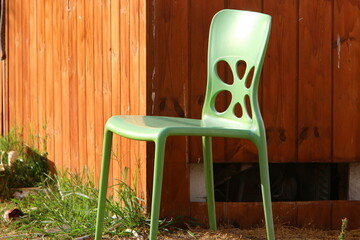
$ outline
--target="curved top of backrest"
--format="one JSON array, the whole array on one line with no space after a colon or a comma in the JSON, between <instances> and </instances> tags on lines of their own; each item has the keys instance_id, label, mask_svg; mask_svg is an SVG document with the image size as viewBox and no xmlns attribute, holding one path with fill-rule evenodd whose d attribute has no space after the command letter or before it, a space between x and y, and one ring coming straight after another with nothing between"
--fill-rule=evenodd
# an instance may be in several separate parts
<instances>
[{"instance_id":1,"label":"curved top of backrest","mask_svg":"<svg viewBox=\"0 0 360 240\"><path fill-rule=\"evenodd\" d=\"M231 120L242 123L246 123L258 125L262 121L258 105L257 94L258 84L266 48L269 36L271 23L271 17L265 14L247 11L225 9L217 13L213 18L210 29L208 55L208 79L206 95L202 115L202 120L211 122L221 119ZM233 79L233 84L228 84L220 78L217 72L217 64L224 61L231 68ZM223 90L231 94L231 100L229 105L224 112L217 111L215 107L216 98ZM240 65L245 69L242 74L238 73L238 69ZM235 109L240 109L241 115L237 114Z\"/></svg>"}]
</instances>

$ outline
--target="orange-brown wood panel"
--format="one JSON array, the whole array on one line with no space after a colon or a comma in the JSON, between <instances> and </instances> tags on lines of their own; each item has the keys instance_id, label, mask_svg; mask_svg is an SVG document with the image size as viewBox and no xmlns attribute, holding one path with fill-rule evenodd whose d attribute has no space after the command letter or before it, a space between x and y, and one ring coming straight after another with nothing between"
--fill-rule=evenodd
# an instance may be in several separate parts
<instances>
[{"instance_id":1,"label":"orange-brown wood panel","mask_svg":"<svg viewBox=\"0 0 360 240\"><path fill-rule=\"evenodd\" d=\"M207 64L208 42L210 23L215 13L224 8L224 0L218 0L214 1L210 4L205 0L200 0L198 1L190 1L189 12L189 49L189 69L190 73L189 88L188 90L189 94L189 115L188 117L200 119L205 96L207 80ZM189 162L199 162L202 158L202 142L201 137L189 137ZM214 161L224 161L225 149L225 142L223 138L213 138L213 157Z\"/></svg>"},{"instance_id":2,"label":"orange-brown wood panel","mask_svg":"<svg viewBox=\"0 0 360 240\"><path fill-rule=\"evenodd\" d=\"M181 117L187 116L188 112L188 46L188 1L158 1L155 10L155 44L154 48L155 54L155 75L153 80L154 114ZM164 173L162 207L161 216L189 215L189 188L188 169L186 152L187 150L185 137L169 137L166 147ZM152 176L151 172L148 177Z\"/></svg>"},{"instance_id":3,"label":"orange-brown wood panel","mask_svg":"<svg viewBox=\"0 0 360 240\"><path fill-rule=\"evenodd\" d=\"M94 8L93 1L85 1L85 14L85 47L86 58L85 56L86 82L85 88L86 94L86 125L87 147L87 165L92 172L95 168L95 134L94 117L95 113L94 90L94 13Z\"/></svg>"},{"instance_id":4,"label":"orange-brown wood panel","mask_svg":"<svg viewBox=\"0 0 360 240\"><path fill-rule=\"evenodd\" d=\"M139 62L140 60L139 69L139 76L140 80L139 85L139 110L138 114L142 115L146 115L147 107L147 90L146 86L148 81L146 77L146 64L147 66L146 57L146 52L147 47L146 34L147 23L146 14L146 1L140 0L139 5L139 56ZM139 145L139 167L138 165L139 176L137 184L137 190L138 196L146 201L146 170L147 166L146 162L147 160L146 155L147 153L146 142L140 142Z\"/></svg>"},{"instance_id":5,"label":"orange-brown wood panel","mask_svg":"<svg viewBox=\"0 0 360 240\"><path fill-rule=\"evenodd\" d=\"M46 80L48 82L52 81L53 83L54 90L52 98L49 98L49 104L53 103L53 118L54 124L53 129L54 133L53 138L55 147L54 148L54 157L57 165L60 169L68 167L64 160L66 156L64 150L66 147L66 141L63 137L62 117L66 110L68 110L67 106L65 106L66 98L69 98L68 94L62 95L63 90L66 93L68 85L67 82L67 71L63 76L63 65L66 72L68 67L64 66L67 62L67 58L61 58L64 51L66 55L67 50L63 51L59 49L67 49L67 39L64 38L64 23L61 18L62 7L64 9L64 5L61 1L57 1L53 1L52 27L53 43L53 74L52 78ZM63 144L64 139L65 143Z\"/></svg>"},{"instance_id":6,"label":"orange-brown wood panel","mask_svg":"<svg viewBox=\"0 0 360 240\"><path fill-rule=\"evenodd\" d=\"M112 95L111 93L112 101L111 105L112 109L112 115L120 115L121 99L121 90L120 86L121 80L120 70L123 70L123 66L120 65L120 54L123 54L120 50L120 44L123 44L124 38L120 38L120 15L123 14L120 8L124 5L123 0L120 6L120 0L111 2L111 57L111 65ZM115 154L113 165L114 163L113 174L114 183L118 183L118 180L122 180L121 173L122 153L121 156L119 151L120 137L115 136L113 140L113 151ZM125 24L127 20L123 19L123 24Z\"/></svg>"},{"instance_id":7,"label":"orange-brown wood panel","mask_svg":"<svg viewBox=\"0 0 360 240\"><path fill-rule=\"evenodd\" d=\"M102 80L103 86L103 117L102 130L104 129L104 125L108 118L112 115L111 110L111 98L112 94L111 87L112 89L111 76L111 11L111 1L103 1L102 10L102 29L103 43L102 47L103 51L103 82ZM109 185L113 183L112 178L113 180L113 161L111 161L109 173Z\"/></svg>"},{"instance_id":8,"label":"orange-brown wood panel","mask_svg":"<svg viewBox=\"0 0 360 240\"><path fill-rule=\"evenodd\" d=\"M61 101L59 112L54 114L60 114L61 123L60 127L61 131L60 141L62 142L62 148L57 150L58 146L55 144L56 148L55 151L57 156L58 154L62 155L62 161L61 168L66 169L70 168L70 126L70 96L69 87L70 89L69 80L70 75L69 72L70 65L69 64L70 55L69 36L69 12L74 10L71 8L70 1L64 2L60 1L59 9L57 10L60 18L60 34L59 36L61 40L60 45L55 47L60 49L60 72L58 72L59 78L55 81L60 81L62 87L58 88L54 87L54 92L59 91L59 98ZM54 102L56 106L58 99L54 98ZM75 29L71 31L77 31ZM55 79L55 73L54 76Z\"/></svg>"},{"instance_id":9,"label":"orange-brown wood panel","mask_svg":"<svg viewBox=\"0 0 360 240\"><path fill-rule=\"evenodd\" d=\"M298 115L298 161L302 162L319 161L331 161L331 112L332 66L331 58L332 48L331 44L332 22L332 6L331 1L321 0L314 1L299 1L299 53L298 57L299 61L298 105L299 110Z\"/></svg>"},{"instance_id":10,"label":"orange-brown wood panel","mask_svg":"<svg viewBox=\"0 0 360 240\"><path fill-rule=\"evenodd\" d=\"M16 40L15 29L15 17L16 19L15 12L15 1L9 1L7 5L8 9L8 35L7 39L8 45L7 59L8 85L8 105L7 110L8 110L7 114L8 116L9 126L13 125L15 122L15 86L15 52L16 54L15 45Z\"/></svg>"},{"instance_id":11,"label":"orange-brown wood panel","mask_svg":"<svg viewBox=\"0 0 360 240\"><path fill-rule=\"evenodd\" d=\"M359 146L360 140L360 106L359 102L360 94L360 84L358 80L360 72L360 38L360 1L351 1L337 0L334 4L334 18L333 41L333 71L334 73L333 90L333 153L334 161L359 161L360 157L360 150Z\"/></svg>"},{"instance_id":12,"label":"orange-brown wood panel","mask_svg":"<svg viewBox=\"0 0 360 240\"><path fill-rule=\"evenodd\" d=\"M296 226L297 224L297 206L296 202L274 202L272 203L273 217L274 223L283 225Z\"/></svg>"},{"instance_id":13,"label":"orange-brown wood panel","mask_svg":"<svg viewBox=\"0 0 360 240\"><path fill-rule=\"evenodd\" d=\"M30 64L29 47L29 1L21 3L21 28L22 34L21 57L21 66L22 76L19 83L21 87L20 93L22 96L22 100L20 103L21 107L22 123L21 127L30 125L30 95L29 64ZM25 139L28 139L29 135L29 127L23 127L23 134Z\"/></svg>"},{"instance_id":14,"label":"orange-brown wood panel","mask_svg":"<svg viewBox=\"0 0 360 240\"><path fill-rule=\"evenodd\" d=\"M85 0L77 0L76 8L77 10L77 23L76 21L77 31L76 41L77 47L77 69L78 91L78 99L77 101L79 118L78 116L79 144L79 166L81 171L87 164L87 139L86 110L86 62L86 46L85 37L86 33L85 28Z\"/></svg>"},{"instance_id":15,"label":"orange-brown wood panel","mask_svg":"<svg viewBox=\"0 0 360 240\"><path fill-rule=\"evenodd\" d=\"M231 9L237 9L244 10L261 12L262 11L262 7L263 1L267 1L265 0L255 0L251 1L247 0L228 0L228 5L227 7Z\"/></svg>"},{"instance_id":16,"label":"orange-brown wood panel","mask_svg":"<svg viewBox=\"0 0 360 240\"><path fill-rule=\"evenodd\" d=\"M38 79L37 58L38 60L37 53L38 55L37 46L37 38L38 34L37 25L37 2L34 0L30 0L29 3L29 35L29 81L30 85L28 91L30 91L29 97L30 103L30 112L31 134L35 136L39 135L38 116L38 111L39 113L38 106ZM39 148L38 143L38 139L34 137L34 142L31 144L35 144L36 147Z\"/></svg>"},{"instance_id":17,"label":"orange-brown wood panel","mask_svg":"<svg viewBox=\"0 0 360 240\"><path fill-rule=\"evenodd\" d=\"M15 115L14 119L14 123L20 125L22 124L22 88L21 90L22 84L21 86L22 71L17 70L17 66L21 66L22 64L22 53L21 48L22 44L21 21L21 6L20 2L16 1L15 6L14 14L15 18L15 28L14 26L15 34L15 45L14 58L15 72L14 76L15 88L15 96L14 115Z\"/></svg>"},{"instance_id":18,"label":"orange-brown wood panel","mask_svg":"<svg viewBox=\"0 0 360 240\"><path fill-rule=\"evenodd\" d=\"M297 1L293 0L289 1L281 1L277 2L269 0L264 0L264 12L272 16L272 23L270 39L264 64L262 80L263 100L262 109L267 135L269 160L273 162L296 162L296 156L297 119L297 31Z\"/></svg>"},{"instance_id":19,"label":"orange-brown wood panel","mask_svg":"<svg viewBox=\"0 0 360 240\"><path fill-rule=\"evenodd\" d=\"M297 225L300 227L304 227L319 228L326 229L331 227L331 223L332 215L331 217L332 202L330 201L313 201L311 202L297 202L298 215L297 216Z\"/></svg>"},{"instance_id":20,"label":"orange-brown wood panel","mask_svg":"<svg viewBox=\"0 0 360 240\"><path fill-rule=\"evenodd\" d=\"M139 75L140 74L139 69L140 64L139 53L139 44L140 40L139 31L139 0L133 0L129 2L129 54L129 77L128 85L121 85L129 88L129 115L138 115L140 107L139 99L140 93L139 88L141 87ZM137 181L136 177L137 178L139 170L138 168L140 159L139 150L139 141L130 141L130 147L129 152L130 160L129 164L131 172L131 180ZM123 101L122 106L125 105Z\"/></svg>"},{"instance_id":21,"label":"orange-brown wood panel","mask_svg":"<svg viewBox=\"0 0 360 240\"><path fill-rule=\"evenodd\" d=\"M45 75L45 83L46 87L45 92L45 111L46 119L45 121L47 133L47 144L48 158L56 164L58 159L54 159L54 100L54 93L53 70L53 1L45 1L44 11L45 15L45 48L46 46L45 55L45 69L44 67Z\"/></svg>"},{"instance_id":22,"label":"orange-brown wood panel","mask_svg":"<svg viewBox=\"0 0 360 240\"><path fill-rule=\"evenodd\" d=\"M37 1L36 9L37 15L37 54L37 76L36 76L38 83L38 87L37 91L38 95L38 120L40 141L41 147L39 148L43 151L46 146L43 146L46 135L45 125L46 123L45 98L46 88L46 79L45 74L46 70L46 58L45 51L46 53L45 40L45 21L44 4L45 6L44 0L40 1ZM9 80L11 83L12 81L10 78Z\"/></svg>"},{"instance_id":23,"label":"orange-brown wood panel","mask_svg":"<svg viewBox=\"0 0 360 240\"><path fill-rule=\"evenodd\" d=\"M263 220L264 213L263 215L262 203L258 202L250 203L232 203L230 202L226 204L225 221L230 224L236 227L245 228L251 228L255 226L261 225L261 224Z\"/></svg>"},{"instance_id":24,"label":"orange-brown wood panel","mask_svg":"<svg viewBox=\"0 0 360 240\"><path fill-rule=\"evenodd\" d=\"M64 159L64 161L69 161L68 165L72 171L81 170L79 155L79 124L78 126L79 119L78 96L78 84L79 86L77 71L77 6L77 0L72 0L68 2L68 6L69 12L66 8L62 11L65 22L68 18L68 29L66 29L68 32L68 57L69 61L68 63L69 85L69 113L63 116L63 125L65 144L67 144L66 139L70 138L69 146L70 154L69 159ZM66 126L69 126L69 129L66 129ZM64 14L68 12L68 15Z\"/></svg>"},{"instance_id":25,"label":"orange-brown wood panel","mask_svg":"<svg viewBox=\"0 0 360 240\"><path fill-rule=\"evenodd\" d=\"M207 203L205 202L191 202L190 205L190 216L195 219L198 223L203 224L208 227L208 218ZM226 212L226 203L222 202L216 202L215 204L216 210L216 214L217 224L220 225L225 223L225 217L224 213Z\"/></svg>"},{"instance_id":26,"label":"orange-brown wood panel","mask_svg":"<svg viewBox=\"0 0 360 240\"><path fill-rule=\"evenodd\" d=\"M258 162L258 155L257 150L254 144L250 141L241 139L242 140L236 139L226 139L226 160L230 162L240 162L238 161L247 162ZM227 8L244 10L262 12L262 0L251 1L243 0L237 1L233 0L229 0L228 3ZM261 91L262 81L260 81L259 100L260 106L262 106L261 102L262 96Z\"/></svg>"},{"instance_id":27,"label":"orange-brown wood panel","mask_svg":"<svg viewBox=\"0 0 360 240\"><path fill-rule=\"evenodd\" d=\"M332 217L331 228L334 229L341 229L342 219L343 219L347 218L348 220L347 228L350 229L359 229L360 227L360 219L359 215L360 209L360 201L332 201Z\"/></svg>"},{"instance_id":28,"label":"orange-brown wood panel","mask_svg":"<svg viewBox=\"0 0 360 240\"><path fill-rule=\"evenodd\" d=\"M133 89L137 89L137 80L133 78L137 72L130 73L133 69L133 67L130 71L131 60L132 61L133 54L130 55L130 50L133 39L130 38L134 36L130 31L130 17L136 17L131 15L133 14L130 8L130 3L135 1L124 0L120 0L120 4L121 9L120 14L120 32L118 33L120 38L120 43L119 47L120 49L119 58L120 63L119 74L115 80L119 83L114 83L118 90L117 91L118 96L115 101L116 101L115 106L117 106L117 112L122 115L137 114L133 111L129 111L133 108L132 107L131 99L138 97L136 96L130 96L132 87ZM131 149L130 140L126 138L121 138L120 141L120 148L119 146L120 153L118 161L119 165L118 173L123 172L125 168L130 168L132 156L135 156L135 149ZM131 180L131 174L128 174L127 179L123 179L129 184Z\"/></svg>"},{"instance_id":29,"label":"orange-brown wood panel","mask_svg":"<svg viewBox=\"0 0 360 240\"><path fill-rule=\"evenodd\" d=\"M103 66L102 62L103 60L102 43L103 39L102 34L102 23L101 14L103 5L101 0L95 0L94 3L94 65L94 88L95 92L94 94L96 106L94 119L95 123L95 169L92 170L95 172L95 179L99 179L100 173L102 147L103 131L103 82Z\"/></svg>"}]
</instances>

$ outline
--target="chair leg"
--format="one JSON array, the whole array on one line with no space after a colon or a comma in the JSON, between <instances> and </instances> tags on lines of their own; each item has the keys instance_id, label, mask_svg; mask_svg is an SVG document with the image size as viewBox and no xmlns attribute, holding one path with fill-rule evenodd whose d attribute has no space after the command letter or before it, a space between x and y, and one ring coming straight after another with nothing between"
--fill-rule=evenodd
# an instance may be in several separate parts
<instances>
[{"instance_id":1,"label":"chair leg","mask_svg":"<svg viewBox=\"0 0 360 240\"><path fill-rule=\"evenodd\" d=\"M259 155L259 162L260 174L261 186L263 202L265 220L267 235L267 239L270 240L275 240L274 226L273 224L272 205L271 201L270 184L267 150L266 139L262 140L258 147Z\"/></svg>"},{"instance_id":2,"label":"chair leg","mask_svg":"<svg viewBox=\"0 0 360 240\"><path fill-rule=\"evenodd\" d=\"M210 229L215 231L217 227L216 224L215 199L214 192L213 167L212 152L212 138L210 137L206 137L204 136L202 140L203 140L203 148L204 168L204 172L205 178L206 196L208 208L208 212L209 224Z\"/></svg>"},{"instance_id":3,"label":"chair leg","mask_svg":"<svg viewBox=\"0 0 360 240\"><path fill-rule=\"evenodd\" d=\"M165 144L165 140L158 140L155 144L155 155L154 164L153 183L152 200L151 211L150 234L149 240L154 240L157 238L159 218L160 208L161 196L162 184L163 172L164 162Z\"/></svg>"},{"instance_id":4,"label":"chair leg","mask_svg":"<svg viewBox=\"0 0 360 240\"><path fill-rule=\"evenodd\" d=\"M99 197L98 201L97 220L96 225L95 240L99 240L102 239L103 224L104 220L105 209L106 197L108 185L108 180L110 163L110 159L113 133L105 128L102 159L102 163L100 180Z\"/></svg>"}]
</instances>

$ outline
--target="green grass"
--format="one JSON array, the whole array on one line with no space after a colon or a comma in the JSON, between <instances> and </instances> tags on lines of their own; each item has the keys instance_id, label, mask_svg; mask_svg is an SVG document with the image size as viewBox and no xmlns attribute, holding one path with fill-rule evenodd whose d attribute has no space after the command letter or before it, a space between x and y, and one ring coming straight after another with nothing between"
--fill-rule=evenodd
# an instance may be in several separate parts
<instances>
[{"instance_id":1,"label":"green grass","mask_svg":"<svg viewBox=\"0 0 360 240\"><path fill-rule=\"evenodd\" d=\"M93 235L95 231L95 222L97 211L98 190L96 189L92 180L92 176L83 171L82 173L75 173L65 172L49 178L43 183L43 190L35 195L30 195L24 199L18 200L12 200L12 206L17 206L26 213L24 217L7 225L7 227L19 233L40 233L53 239L70 239L77 237L88 235ZM125 183L120 181L114 188L118 197L117 202L112 198L108 200L106 207L104 234L123 236L131 235L135 232L147 232L148 221L142 204L142 200L136 197L136 192Z\"/></svg>"},{"instance_id":2,"label":"green grass","mask_svg":"<svg viewBox=\"0 0 360 240\"><path fill-rule=\"evenodd\" d=\"M0 222L0 231L6 228L6 235L14 235L18 236L22 234L29 236L32 234L39 234L50 239L73 239L77 237L89 236L93 236L95 232L95 223L97 212L98 191L93 182L93 176L89 174L85 170L81 173L71 173L69 172L59 173L53 177L48 176L41 186L42 190L35 194L19 200L14 199L5 205L0 205L1 215L5 210L16 206L24 212L25 216L10 223L5 223L3 219ZM147 214L145 213L144 202L136 196L136 191L123 181L119 181L116 185L110 187L115 191L114 197L107 198L106 211L104 221L104 230L103 234L110 237L115 236L121 237L138 235L143 236L147 236L149 231L149 219ZM159 230L164 233L179 229L179 224L196 225L193 220L185 217L177 217L169 220L159 220ZM126 179L127 169L125 169L123 179Z\"/></svg>"}]
</instances>

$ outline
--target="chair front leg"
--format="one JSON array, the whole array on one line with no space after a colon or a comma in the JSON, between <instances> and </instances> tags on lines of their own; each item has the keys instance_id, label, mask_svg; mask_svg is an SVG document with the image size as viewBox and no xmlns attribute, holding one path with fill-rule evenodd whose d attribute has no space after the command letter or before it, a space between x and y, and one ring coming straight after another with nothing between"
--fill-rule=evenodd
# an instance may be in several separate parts
<instances>
[{"instance_id":1,"label":"chair front leg","mask_svg":"<svg viewBox=\"0 0 360 240\"><path fill-rule=\"evenodd\" d=\"M166 139L158 139L155 143L155 153L154 164L153 183L152 200L151 211L150 234L150 240L154 240L157 238L159 218L160 208L161 197L162 185L163 174L164 160L165 147Z\"/></svg>"},{"instance_id":2,"label":"chair front leg","mask_svg":"<svg viewBox=\"0 0 360 240\"><path fill-rule=\"evenodd\" d=\"M98 201L97 220L96 225L95 240L98 240L102 239L102 235L104 219L105 209L106 197L108 185L108 179L109 173L110 161L112 142L113 133L107 129L105 127L104 140L103 146L102 163L100 180L100 184Z\"/></svg>"},{"instance_id":3,"label":"chair front leg","mask_svg":"<svg viewBox=\"0 0 360 240\"><path fill-rule=\"evenodd\" d=\"M212 138L210 137L204 137L206 136L202 137L203 145L203 149L204 169L205 183L206 191L206 195L208 210L209 225L210 229L215 231L217 227L216 224L215 199L214 192L213 167L212 150Z\"/></svg>"},{"instance_id":4,"label":"chair front leg","mask_svg":"<svg viewBox=\"0 0 360 240\"><path fill-rule=\"evenodd\" d=\"M265 220L267 235L268 240L275 240L274 226L273 224L272 205L271 201L270 182L269 173L268 162L267 147L265 138L261 140L260 144L258 144L259 160L260 175L263 203Z\"/></svg>"}]
</instances>

